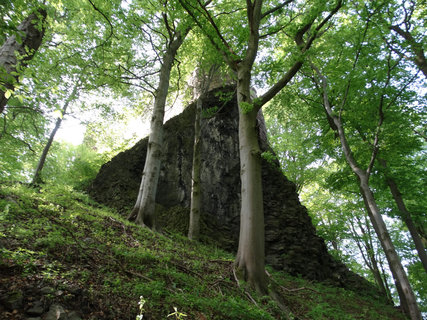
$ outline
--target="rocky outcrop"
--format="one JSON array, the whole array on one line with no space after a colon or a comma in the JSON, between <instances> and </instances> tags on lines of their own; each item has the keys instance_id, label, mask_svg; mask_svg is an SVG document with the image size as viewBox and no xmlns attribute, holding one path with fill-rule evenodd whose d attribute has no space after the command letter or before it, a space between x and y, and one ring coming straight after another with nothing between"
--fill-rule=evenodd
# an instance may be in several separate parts
<instances>
[{"instance_id":1,"label":"rocky outcrop","mask_svg":"<svg viewBox=\"0 0 427 320\"><path fill-rule=\"evenodd\" d=\"M236 251L239 231L240 214L240 176L238 138L238 110L233 88L230 87L211 91L204 97L203 104L206 115L203 120L202 129L202 166L201 170L203 229L205 236L227 250ZM306 209L299 201L295 185L283 175L277 163L263 160L263 180L266 240L266 261L274 268L315 280L328 280L336 284L352 287L368 286L365 280L348 271L344 265L334 260L328 253L325 243L316 233ZM183 208L188 214L190 199L192 151L194 136L193 128L195 105L191 104L179 115L165 123L164 157L160 177L156 202L164 209ZM143 139L132 148L119 154L103 166L90 188L89 192L94 199L127 214L135 202L146 155L147 139ZM265 149L269 148L264 134L260 145ZM172 215L182 211L174 209L165 212ZM162 222L174 220L163 215ZM178 217L180 221L188 219L185 214ZM210 110L216 110L215 116L209 117ZM185 232L186 220L181 230ZM258 121L261 127L264 122Z\"/></svg>"}]
</instances>

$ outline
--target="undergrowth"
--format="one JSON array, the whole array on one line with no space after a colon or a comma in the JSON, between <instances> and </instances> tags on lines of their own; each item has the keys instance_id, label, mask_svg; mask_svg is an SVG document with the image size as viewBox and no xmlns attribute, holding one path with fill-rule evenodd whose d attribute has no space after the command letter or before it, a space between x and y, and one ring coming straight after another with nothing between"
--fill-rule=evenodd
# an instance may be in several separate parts
<instances>
[{"instance_id":1,"label":"undergrowth","mask_svg":"<svg viewBox=\"0 0 427 320\"><path fill-rule=\"evenodd\" d=\"M23 185L2 185L0 191L0 294L13 291L30 292L28 288L52 287L54 292L45 294L44 299L50 303L56 302L80 311L83 319L134 319L183 319L299 319L403 319L402 315L391 306L381 304L350 291L300 279L269 269L271 283L282 296L289 312L286 316L270 297L259 295L242 285L237 283L233 274L233 256L212 245L202 245L175 234L162 235L139 227L129 222L111 210L91 201L88 196L63 186L45 186L40 189L29 188ZM25 297L26 301L34 298Z\"/></svg>"}]
</instances>

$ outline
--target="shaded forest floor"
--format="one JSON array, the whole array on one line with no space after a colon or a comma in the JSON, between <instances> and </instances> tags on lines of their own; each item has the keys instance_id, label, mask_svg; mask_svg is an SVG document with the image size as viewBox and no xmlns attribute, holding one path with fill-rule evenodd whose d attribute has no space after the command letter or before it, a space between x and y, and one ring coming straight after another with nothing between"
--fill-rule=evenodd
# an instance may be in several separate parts
<instances>
[{"instance_id":1,"label":"shaded forest floor","mask_svg":"<svg viewBox=\"0 0 427 320\"><path fill-rule=\"evenodd\" d=\"M127 221L112 211L93 202L85 195L64 187L50 186L38 190L19 185L2 185L0 189L0 319L135 319L138 314L143 314L143 319L179 319L179 314L172 314L176 310L186 315L183 319L286 319L272 298L258 295L242 284L238 285L233 274L233 256L215 247L192 242L181 236L173 234L161 235L139 227ZM281 293L293 319L405 319L398 310L390 306L353 292L319 283L310 282L268 269L272 281ZM141 312L138 306L141 295L145 301Z\"/></svg>"}]
</instances>

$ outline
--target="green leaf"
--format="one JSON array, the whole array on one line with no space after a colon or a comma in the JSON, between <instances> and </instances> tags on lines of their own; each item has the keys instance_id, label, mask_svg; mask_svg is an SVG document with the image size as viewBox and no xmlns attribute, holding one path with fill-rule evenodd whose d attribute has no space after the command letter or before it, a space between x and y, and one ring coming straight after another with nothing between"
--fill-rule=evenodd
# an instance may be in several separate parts
<instances>
[{"instance_id":1,"label":"green leaf","mask_svg":"<svg viewBox=\"0 0 427 320\"><path fill-rule=\"evenodd\" d=\"M240 102L240 105L239 105L243 113L243 114L247 114L252 111L253 107L253 104L246 102Z\"/></svg>"},{"instance_id":2,"label":"green leaf","mask_svg":"<svg viewBox=\"0 0 427 320\"><path fill-rule=\"evenodd\" d=\"M21 103L21 100L16 96L12 97L8 100L8 106L12 106L17 107L23 106L23 100Z\"/></svg>"},{"instance_id":3,"label":"green leaf","mask_svg":"<svg viewBox=\"0 0 427 320\"><path fill-rule=\"evenodd\" d=\"M9 99L12 94L13 91L11 90L6 90L5 94L4 95L6 99Z\"/></svg>"}]
</instances>

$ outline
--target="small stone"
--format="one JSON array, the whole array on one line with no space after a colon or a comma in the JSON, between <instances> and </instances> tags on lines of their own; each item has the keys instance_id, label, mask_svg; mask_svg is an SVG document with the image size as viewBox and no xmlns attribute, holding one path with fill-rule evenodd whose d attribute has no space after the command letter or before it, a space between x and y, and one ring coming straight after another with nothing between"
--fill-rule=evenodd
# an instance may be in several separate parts
<instances>
[{"instance_id":1,"label":"small stone","mask_svg":"<svg viewBox=\"0 0 427 320\"><path fill-rule=\"evenodd\" d=\"M63 295L64 291L60 290L59 290L55 292L55 296L59 296Z\"/></svg>"},{"instance_id":2,"label":"small stone","mask_svg":"<svg viewBox=\"0 0 427 320\"><path fill-rule=\"evenodd\" d=\"M46 314L44 319L47 320L52 320L65 319L66 317L65 311L64 308L60 305L52 304L48 312Z\"/></svg>"},{"instance_id":3,"label":"small stone","mask_svg":"<svg viewBox=\"0 0 427 320\"><path fill-rule=\"evenodd\" d=\"M26 311L27 314L31 316L38 316L43 314L44 310L44 309L43 305L41 301L36 301L33 306Z\"/></svg>"}]
</instances>

